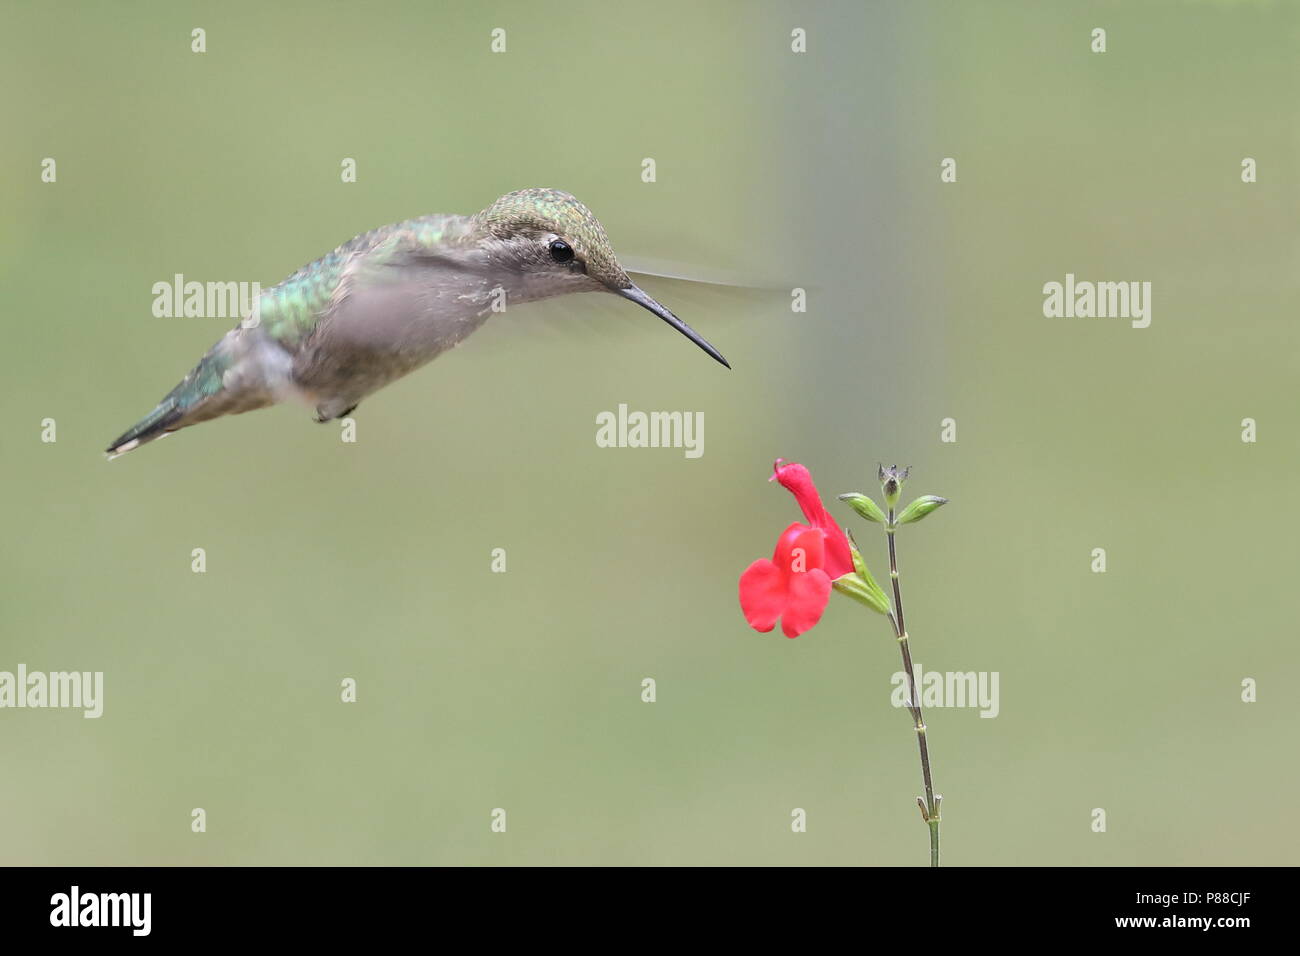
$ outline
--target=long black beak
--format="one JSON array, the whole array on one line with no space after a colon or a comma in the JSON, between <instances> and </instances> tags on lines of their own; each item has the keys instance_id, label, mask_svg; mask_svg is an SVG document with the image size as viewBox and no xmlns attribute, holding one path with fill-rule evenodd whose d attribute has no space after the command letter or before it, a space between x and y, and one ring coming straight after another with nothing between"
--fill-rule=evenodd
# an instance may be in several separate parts
<instances>
[{"instance_id":1,"label":"long black beak","mask_svg":"<svg viewBox=\"0 0 1300 956\"><path fill-rule=\"evenodd\" d=\"M680 332L718 362L730 369L729 363L714 347L688 325L638 287L634 285L616 291L622 296L640 305L657 316Z\"/></svg>"}]
</instances>

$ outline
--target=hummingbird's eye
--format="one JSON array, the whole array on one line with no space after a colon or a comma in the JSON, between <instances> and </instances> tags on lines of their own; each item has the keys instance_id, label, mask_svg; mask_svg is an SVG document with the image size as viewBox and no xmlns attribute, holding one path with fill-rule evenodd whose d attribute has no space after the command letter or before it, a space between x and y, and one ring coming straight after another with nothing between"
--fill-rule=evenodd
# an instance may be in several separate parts
<instances>
[{"instance_id":1,"label":"hummingbird's eye","mask_svg":"<svg viewBox=\"0 0 1300 956\"><path fill-rule=\"evenodd\" d=\"M563 264L571 262L574 258L575 254L571 246L561 239L555 239L549 245L549 251L554 261Z\"/></svg>"}]
</instances>

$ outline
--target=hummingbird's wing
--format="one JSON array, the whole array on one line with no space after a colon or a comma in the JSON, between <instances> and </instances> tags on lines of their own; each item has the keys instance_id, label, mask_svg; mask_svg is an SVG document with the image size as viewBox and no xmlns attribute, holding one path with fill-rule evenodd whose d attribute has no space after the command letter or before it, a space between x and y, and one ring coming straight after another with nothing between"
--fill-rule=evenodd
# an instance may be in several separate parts
<instances>
[{"instance_id":1,"label":"hummingbird's wing","mask_svg":"<svg viewBox=\"0 0 1300 956\"><path fill-rule=\"evenodd\" d=\"M786 284L769 278L764 279L757 276L659 258L641 256L621 257L620 261L627 273L707 285L724 286L755 291L787 288Z\"/></svg>"},{"instance_id":2,"label":"hummingbird's wing","mask_svg":"<svg viewBox=\"0 0 1300 956\"><path fill-rule=\"evenodd\" d=\"M326 420L353 408L363 397L423 365L482 325L489 313L490 297L496 281L487 267L472 252L452 251L455 239L467 226L464 217L431 217L399 223L355 248L342 250L343 254L329 269L328 300L313 302L317 320L304 332L290 321L278 334L288 341L296 334L293 382L315 402L319 419ZM316 282L310 275L301 281Z\"/></svg>"},{"instance_id":3,"label":"hummingbird's wing","mask_svg":"<svg viewBox=\"0 0 1300 956\"><path fill-rule=\"evenodd\" d=\"M499 321L510 328L510 337L529 340L566 350L575 338L582 338L612 352L635 348L638 341L646 341L660 335L660 323L651 322L642 310L627 308L628 303L614 296L559 297L530 304L526 313L508 309ZM737 322L748 323L787 306L784 291L757 284L737 275L689 268L690 277L667 274L678 269L648 269L645 258L620 258L648 292L697 328L725 329ZM495 347L506 347L499 338Z\"/></svg>"},{"instance_id":4,"label":"hummingbird's wing","mask_svg":"<svg viewBox=\"0 0 1300 956\"><path fill-rule=\"evenodd\" d=\"M288 351L294 352L315 333L321 322L353 292L370 284L380 284L380 278L391 279L392 270L431 253L464 217L447 215L429 215L381 227L357 236L316 260L302 267L261 295L256 323Z\"/></svg>"},{"instance_id":5,"label":"hummingbird's wing","mask_svg":"<svg viewBox=\"0 0 1300 956\"><path fill-rule=\"evenodd\" d=\"M317 404L318 417L325 402L331 411L342 390L326 377L326 388L319 396L299 386L298 366L312 369L330 359L335 378L347 379L347 349L332 355L321 331L332 318L345 317L367 308L367 289L401 287L400 277L413 275L409 263L437 248L443 237L457 228L463 217L432 215L385 226L360 235L301 268L260 295L252 312L210 349L190 373L146 416L111 443L106 451L112 458L171 432L209 419L260 408L294 396Z\"/></svg>"}]
</instances>

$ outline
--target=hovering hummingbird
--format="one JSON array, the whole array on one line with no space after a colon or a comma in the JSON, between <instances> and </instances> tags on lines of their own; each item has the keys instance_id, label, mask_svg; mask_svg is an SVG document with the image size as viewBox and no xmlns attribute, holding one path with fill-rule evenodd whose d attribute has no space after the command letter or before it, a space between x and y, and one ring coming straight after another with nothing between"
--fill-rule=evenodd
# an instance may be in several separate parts
<instances>
[{"instance_id":1,"label":"hovering hummingbird","mask_svg":"<svg viewBox=\"0 0 1300 956\"><path fill-rule=\"evenodd\" d=\"M580 292L605 291L630 299L674 327L728 369L724 357L701 336L637 286L619 264L600 223L583 203L564 191L537 188L508 193L474 216L428 215L385 226L360 235L261 293L252 313L214 345L151 413L111 443L106 451L112 458L189 425L290 400L306 402L321 423L350 414L364 397L429 362L482 326L503 294L509 304Z\"/></svg>"}]
</instances>

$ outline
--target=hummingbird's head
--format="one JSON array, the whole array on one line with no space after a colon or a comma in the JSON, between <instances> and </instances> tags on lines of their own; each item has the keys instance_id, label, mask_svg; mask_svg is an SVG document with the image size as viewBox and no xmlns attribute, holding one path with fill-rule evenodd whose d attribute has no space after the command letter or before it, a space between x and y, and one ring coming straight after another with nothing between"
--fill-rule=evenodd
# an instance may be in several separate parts
<instances>
[{"instance_id":1,"label":"hummingbird's head","mask_svg":"<svg viewBox=\"0 0 1300 956\"><path fill-rule=\"evenodd\" d=\"M581 291L610 291L639 304L681 332L721 364L730 367L721 354L702 337L637 286L619 264L601 224L585 205L565 191L543 188L534 188L508 193L473 218L478 231L493 241L495 259L526 275L544 288L546 296Z\"/></svg>"}]
</instances>

